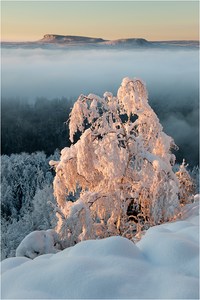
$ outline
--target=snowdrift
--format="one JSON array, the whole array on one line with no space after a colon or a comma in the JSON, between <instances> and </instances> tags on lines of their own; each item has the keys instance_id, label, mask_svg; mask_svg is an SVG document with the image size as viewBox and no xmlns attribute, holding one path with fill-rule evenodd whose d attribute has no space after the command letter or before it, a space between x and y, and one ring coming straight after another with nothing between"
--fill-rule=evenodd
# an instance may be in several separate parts
<instances>
[{"instance_id":1,"label":"snowdrift","mask_svg":"<svg viewBox=\"0 0 200 300\"><path fill-rule=\"evenodd\" d=\"M198 277L199 273L199 242L198 237L199 203L197 199L195 203L185 206L183 212L184 216L183 220L178 221L150 228L140 242L135 244L127 239L117 236L99 240L90 240L82 242L72 247L58 253L42 255L32 260L24 257L8 258L2 262L2 299L85 299L131 299L199 299L199 281Z\"/></svg>"}]
</instances>

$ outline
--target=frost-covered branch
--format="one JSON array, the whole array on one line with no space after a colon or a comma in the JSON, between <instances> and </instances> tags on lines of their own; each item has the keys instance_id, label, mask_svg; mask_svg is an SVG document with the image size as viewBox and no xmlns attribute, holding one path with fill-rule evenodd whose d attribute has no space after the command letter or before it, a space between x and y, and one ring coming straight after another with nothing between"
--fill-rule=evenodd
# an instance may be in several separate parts
<instances>
[{"instance_id":1,"label":"frost-covered branch","mask_svg":"<svg viewBox=\"0 0 200 300\"><path fill-rule=\"evenodd\" d=\"M96 238L119 234L133 238L134 234L150 226L172 219L179 211L179 205L178 192L179 186L177 178L173 172L172 167L175 161L175 157L171 152L171 148L174 143L173 139L165 134L157 116L148 103L148 95L144 83L139 79L124 78L115 98L110 92L105 92L102 98L93 94L87 96L81 95L75 103L70 115L69 123L70 139L74 142L74 136L78 131L80 135L79 140L68 148L64 148L61 152L61 158L59 162L53 162L56 172L54 183L54 193L61 212L57 228L63 239L70 240L70 245L83 239ZM78 200L74 202L68 201L68 193L75 193L79 188Z\"/></svg>"}]
</instances>

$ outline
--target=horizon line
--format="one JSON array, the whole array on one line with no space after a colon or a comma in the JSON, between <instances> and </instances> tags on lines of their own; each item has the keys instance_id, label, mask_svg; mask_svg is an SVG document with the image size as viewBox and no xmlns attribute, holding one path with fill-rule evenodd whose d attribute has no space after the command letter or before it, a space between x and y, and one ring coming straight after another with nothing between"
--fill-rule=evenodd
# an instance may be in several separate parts
<instances>
[{"instance_id":1,"label":"horizon line","mask_svg":"<svg viewBox=\"0 0 200 300\"><path fill-rule=\"evenodd\" d=\"M96 38L96 39L100 38L106 41L114 41L128 39L145 39L146 41L153 42L162 42L179 41L200 41L200 36L199 39L178 39L180 38L174 39L157 39L155 40L149 39L142 37L123 37L115 39L108 39L100 37L83 35L77 35L69 34L65 35L63 34L47 33L46 35L45 33L41 39L33 40L14 40L8 39L10 40L0 40L1 43L8 42L21 42L23 43L28 42L32 43L40 41L44 38L45 35L65 36L65 37L69 36L74 37L79 37L92 38Z\"/></svg>"}]
</instances>

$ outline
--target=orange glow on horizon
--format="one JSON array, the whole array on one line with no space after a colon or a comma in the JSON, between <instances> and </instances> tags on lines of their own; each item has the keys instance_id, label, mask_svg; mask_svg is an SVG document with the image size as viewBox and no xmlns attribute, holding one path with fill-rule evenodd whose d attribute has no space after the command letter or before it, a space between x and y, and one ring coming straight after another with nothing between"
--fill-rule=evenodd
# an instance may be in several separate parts
<instances>
[{"instance_id":1,"label":"orange glow on horizon","mask_svg":"<svg viewBox=\"0 0 200 300\"><path fill-rule=\"evenodd\" d=\"M84 1L79 2L65 1L61 2L51 1L46 2L42 1L2 1L1 41L36 41L42 39L44 34L75 35L93 37L99 37L104 39L113 40L123 38L144 38L150 41L173 40L199 40L199 12L198 7L199 5L197 1L186 2L182 1L145 1L130 1L126 2L120 1L116 2L94 1L90 2Z\"/></svg>"}]
</instances>

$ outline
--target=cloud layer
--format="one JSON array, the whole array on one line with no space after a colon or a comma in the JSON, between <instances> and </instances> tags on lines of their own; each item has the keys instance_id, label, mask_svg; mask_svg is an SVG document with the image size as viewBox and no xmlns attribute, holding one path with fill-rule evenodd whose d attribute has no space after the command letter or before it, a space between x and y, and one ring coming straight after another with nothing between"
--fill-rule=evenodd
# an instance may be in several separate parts
<instances>
[{"instance_id":1,"label":"cloud layer","mask_svg":"<svg viewBox=\"0 0 200 300\"><path fill-rule=\"evenodd\" d=\"M82 94L96 93L101 96L106 91L111 91L115 95L123 77L140 77L145 81L149 92L149 102L157 113L167 133L173 136L176 142L181 149L180 154L193 164L197 164L198 158L198 58L198 50L155 50L151 49L147 50L76 50L22 49L2 49L2 97L11 98L19 97L31 100L42 96L48 98L62 97L75 98Z\"/></svg>"}]
</instances>

